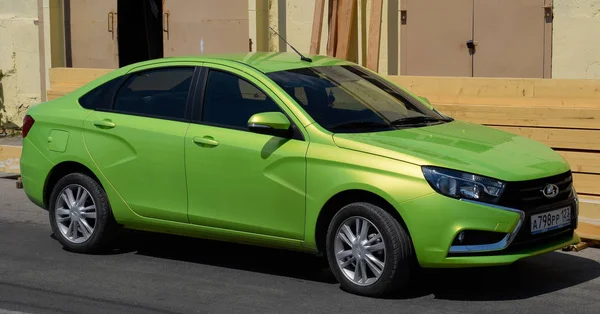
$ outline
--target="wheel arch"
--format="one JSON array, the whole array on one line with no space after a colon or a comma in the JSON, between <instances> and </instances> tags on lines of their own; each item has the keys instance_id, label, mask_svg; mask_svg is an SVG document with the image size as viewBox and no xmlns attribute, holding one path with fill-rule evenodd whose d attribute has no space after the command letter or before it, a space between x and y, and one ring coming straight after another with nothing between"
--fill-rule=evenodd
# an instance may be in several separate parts
<instances>
[{"instance_id":1,"label":"wheel arch","mask_svg":"<svg viewBox=\"0 0 600 314\"><path fill-rule=\"evenodd\" d=\"M325 251L325 247L327 231L330 222L337 212L343 207L349 204L357 202L364 202L372 204L381 208L387 212L395 218L405 230L412 242L412 239L409 230L404 220L398 211L387 199L382 196L370 191L361 189L349 189L337 193L327 200L321 209L318 216L315 228L315 241L318 251L322 253Z\"/></svg>"},{"instance_id":2,"label":"wheel arch","mask_svg":"<svg viewBox=\"0 0 600 314\"><path fill-rule=\"evenodd\" d=\"M47 177L43 190L43 201L46 209L50 208L49 207L49 202L52 191L56 183L63 177L71 173L82 173L88 175L104 188L101 182L96 174L88 167L81 163L73 161L65 161L57 164L51 169Z\"/></svg>"}]
</instances>

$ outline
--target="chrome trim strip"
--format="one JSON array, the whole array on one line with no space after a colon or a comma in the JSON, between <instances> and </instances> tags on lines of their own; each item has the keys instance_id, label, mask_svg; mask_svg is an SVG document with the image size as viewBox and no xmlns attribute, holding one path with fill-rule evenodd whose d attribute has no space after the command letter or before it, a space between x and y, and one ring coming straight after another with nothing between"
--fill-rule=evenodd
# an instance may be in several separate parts
<instances>
[{"instance_id":1,"label":"chrome trim strip","mask_svg":"<svg viewBox=\"0 0 600 314\"><path fill-rule=\"evenodd\" d=\"M461 245L451 246L448 253L473 253L484 252L497 251L502 250L506 248L510 245L517 235L524 222L525 218L525 213L521 210L480 202L467 199L459 199L462 201L484 206L491 207L512 212L519 214L519 220L515 228L512 233L507 234L503 239L498 242L490 244L476 245Z\"/></svg>"}]
</instances>

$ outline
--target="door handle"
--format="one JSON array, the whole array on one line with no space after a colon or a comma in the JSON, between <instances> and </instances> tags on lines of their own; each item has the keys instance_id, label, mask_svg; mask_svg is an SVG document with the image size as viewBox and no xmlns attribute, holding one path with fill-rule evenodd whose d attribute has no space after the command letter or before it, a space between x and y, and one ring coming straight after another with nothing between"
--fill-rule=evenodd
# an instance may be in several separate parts
<instances>
[{"instance_id":1,"label":"door handle","mask_svg":"<svg viewBox=\"0 0 600 314\"><path fill-rule=\"evenodd\" d=\"M95 120L93 123L96 127L106 129L110 129L115 127L116 125L115 123L109 120Z\"/></svg>"},{"instance_id":2,"label":"door handle","mask_svg":"<svg viewBox=\"0 0 600 314\"><path fill-rule=\"evenodd\" d=\"M170 14L169 12L165 12L164 14L163 12L163 32L165 32L167 37L166 36L167 40L170 38L170 29L169 20Z\"/></svg>"},{"instance_id":3,"label":"door handle","mask_svg":"<svg viewBox=\"0 0 600 314\"><path fill-rule=\"evenodd\" d=\"M215 140L211 137L207 136L203 137L194 137L193 139L194 143L198 144L202 146L211 147L215 147L219 145L219 142Z\"/></svg>"}]
</instances>

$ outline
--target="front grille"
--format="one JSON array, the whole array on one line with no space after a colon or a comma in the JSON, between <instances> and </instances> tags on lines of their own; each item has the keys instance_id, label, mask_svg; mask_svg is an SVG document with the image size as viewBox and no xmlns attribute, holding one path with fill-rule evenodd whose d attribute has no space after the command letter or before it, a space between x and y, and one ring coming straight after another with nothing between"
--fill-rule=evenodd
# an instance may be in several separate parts
<instances>
[{"instance_id":1,"label":"front grille","mask_svg":"<svg viewBox=\"0 0 600 314\"><path fill-rule=\"evenodd\" d=\"M572 194L573 186L572 173L569 171L558 175L534 180L515 182L508 182L505 190L499 201L499 205L522 210L526 214L521 228L510 246L511 249L530 246L549 241L566 234L572 235L576 219L577 219L575 209L576 204ZM537 214L561 208L571 206L571 225L539 234L531 235L531 217ZM553 184L559 187L559 192L557 196L553 198L549 198L545 197L542 191L547 184Z\"/></svg>"},{"instance_id":2,"label":"front grille","mask_svg":"<svg viewBox=\"0 0 600 314\"><path fill-rule=\"evenodd\" d=\"M576 211L575 212L576 204L572 192L573 188L572 175L570 171L565 173L549 177L533 180L507 183L504 191L497 204L501 206L517 209L525 212L525 218L519 231L509 247L501 251L478 253L465 253L468 255L488 255L509 254L525 248L535 247L570 237L573 235L577 220ZM537 214L565 207L571 205L571 225L539 234L531 235L531 217ZM548 184L554 184L558 186L559 192L557 196L553 198L548 198L543 195L542 190ZM449 256L460 256L466 254L462 253L460 254L449 254Z\"/></svg>"},{"instance_id":3,"label":"front grille","mask_svg":"<svg viewBox=\"0 0 600 314\"><path fill-rule=\"evenodd\" d=\"M572 183L572 175L570 171L554 176L526 181L514 182L508 182L502 195L499 200L498 205L522 210L526 212L532 211L541 206L550 205L563 201L569 200L573 188ZM559 192L557 196L553 198L547 198L543 195L542 190L548 184L554 184L558 186Z\"/></svg>"}]
</instances>

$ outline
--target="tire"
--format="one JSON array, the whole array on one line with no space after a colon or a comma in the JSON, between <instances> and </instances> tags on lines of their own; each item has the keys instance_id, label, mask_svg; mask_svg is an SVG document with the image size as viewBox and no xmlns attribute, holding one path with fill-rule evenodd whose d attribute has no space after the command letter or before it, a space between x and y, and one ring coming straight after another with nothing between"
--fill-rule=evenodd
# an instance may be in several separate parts
<instances>
[{"instance_id":1,"label":"tire","mask_svg":"<svg viewBox=\"0 0 600 314\"><path fill-rule=\"evenodd\" d=\"M57 182L52 191L49 203L49 219L55 237L65 249L72 252L90 254L101 253L108 249L119 228L113 216L112 211L105 192L98 182L87 175L82 173L73 173L65 176ZM74 209L72 211L67 203L69 196L69 189L72 196L71 200L81 200L84 204L76 204L70 203ZM92 211L92 205L96 208ZM65 193L65 197L60 196ZM83 232L87 231L87 235Z\"/></svg>"},{"instance_id":2,"label":"tire","mask_svg":"<svg viewBox=\"0 0 600 314\"><path fill-rule=\"evenodd\" d=\"M415 263L412 242L407 233L395 218L381 208L368 203L359 202L344 206L331 220L326 237L326 252L331 270L343 289L354 294L372 297L384 297L394 293L401 293L411 284L411 273ZM345 234L346 227L351 228L353 234L361 235L362 245L354 244L355 248L349 245L352 241L348 242L337 235L341 232ZM360 277L357 281L352 268L356 269L356 260L361 260L359 269L365 268L365 272L359 271ZM340 256L348 255L339 262L335 252L345 251ZM363 237L362 227L367 224L367 237ZM358 217L361 223L359 228L360 232L356 232L356 221ZM341 269L344 263L350 263L344 270ZM380 274L378 278L375 270L379 270ZM377 261L373 261L372 257L376 257ZM379 248L384 248L383 253ZM347 241L351 238L346 236ZM377 232L380 236L376 236Z\"/></svg>"}]
</instances>

